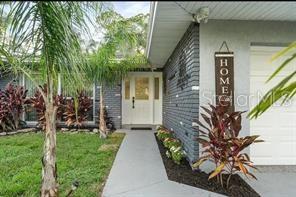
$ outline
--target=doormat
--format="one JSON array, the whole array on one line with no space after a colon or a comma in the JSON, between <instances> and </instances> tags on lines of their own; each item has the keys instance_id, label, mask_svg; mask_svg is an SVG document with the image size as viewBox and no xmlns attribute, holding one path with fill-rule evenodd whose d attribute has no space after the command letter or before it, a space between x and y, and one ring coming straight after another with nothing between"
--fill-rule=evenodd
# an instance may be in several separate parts
<instances>
[{"instance_id":1,"label":"doormat","mask_svg":"<svg viewBox=\"0 0 296 197\"><path fill-rule=\"evenodd\" d=\"M131 127L131 130L152 130L152 128L150 127Z\"/></svg>"}]
</instances>

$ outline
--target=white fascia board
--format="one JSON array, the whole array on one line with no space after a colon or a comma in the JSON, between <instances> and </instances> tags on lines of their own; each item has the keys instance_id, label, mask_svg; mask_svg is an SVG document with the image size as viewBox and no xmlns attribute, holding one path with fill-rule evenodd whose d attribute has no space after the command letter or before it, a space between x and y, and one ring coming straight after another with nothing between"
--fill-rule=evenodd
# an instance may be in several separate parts
<instances>
[{"instance_id":1,"label":"white fascia board","mask_svg":"<svg viewBox=\"0 0 296 197\"><path fill-rule=\"evenodd\" d=\"M149 57L150 51L152 39L152 36L155 22L155 18L157 6L158 2L157 1L155 2L151 2L150 9L150 21L149 25L147 39L147 44L145 52L145 55L148 59Z\"/></svg>"}]
</instances>

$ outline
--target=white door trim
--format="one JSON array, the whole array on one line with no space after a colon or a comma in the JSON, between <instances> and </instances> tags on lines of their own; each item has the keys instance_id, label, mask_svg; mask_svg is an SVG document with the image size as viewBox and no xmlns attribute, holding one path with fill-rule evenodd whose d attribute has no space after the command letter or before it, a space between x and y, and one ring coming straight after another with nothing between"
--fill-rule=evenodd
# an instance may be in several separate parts
<instances>
[{"instance_id":1,"label":"white door trim","mask_svg":"<svg viewBox=\"0 0 296 197\"><path fill-rule=\"evenodd\" d=\"M132 98L135 94L134 90L131 90L135 87L134 85L135 77L140 76L145 76L149 77L149 109L150 113L148 118L147 116L147 122L143 122L143 124L150 124L157 125L162 124L162 100L163 96L162 87L162 72L130 72L127 77L128 78L130 79L130 95L129 100L125 99L125 78L122 82L122 91L121 89L122 97L122 124L138 124L133 120L132 116L138 114L133 114L132 107ZM159 99L155 101L155 92L154 90L155 86L154 81L155 76L159 78Z\"/></svg>"}]
</instances>

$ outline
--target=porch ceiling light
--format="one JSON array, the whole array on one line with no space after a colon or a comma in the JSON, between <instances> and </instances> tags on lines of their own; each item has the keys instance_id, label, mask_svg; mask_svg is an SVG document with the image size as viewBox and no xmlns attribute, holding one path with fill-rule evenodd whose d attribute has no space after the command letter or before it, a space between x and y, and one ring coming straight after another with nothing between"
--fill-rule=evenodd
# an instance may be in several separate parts
<instances>
[{"instance_id":1,"label":"porch ceiling light","mask_svg":"<svg viewBox=\"0 0 296 197\"><path fill-rule=\"evenodd\" d=\"M210 13L209 7L201 7L201 9L200 7L194 15L193 13L193 21L199 23L203 22L206 23L207 23L209 15L209 11Z\"/></svg>"}]
</instances>

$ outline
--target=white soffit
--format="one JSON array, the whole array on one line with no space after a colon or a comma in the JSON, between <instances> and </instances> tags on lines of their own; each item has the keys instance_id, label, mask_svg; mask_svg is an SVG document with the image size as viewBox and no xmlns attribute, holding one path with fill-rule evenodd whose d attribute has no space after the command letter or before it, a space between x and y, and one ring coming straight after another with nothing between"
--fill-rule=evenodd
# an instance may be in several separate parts
<instances>
[{"instance_id":1,"label":"white soffit","mask_svg":"<svg viewBox=\"0 0 296 197\"><path fill-rule=\"evenodd\" d=\"M296 21L296 2L275 1L273 2L254 2L226 1L222 2L214 1L208 1L192 2L184 1L174 2L151 2L150 20L147 49L146 50L146 54L152 65L158 67L162 67L166 62L172 52L192 21L192 16L188 14L185 10L191 13L195 13L200 7L208 7L210 11L209 19L226 20L250 20L273 21Z\"/></svg>"}]
</instances>

